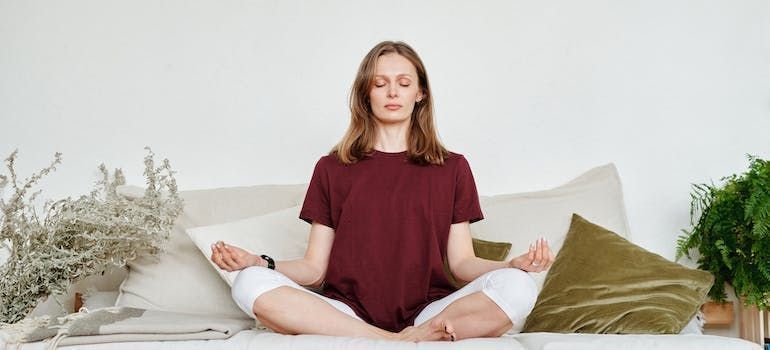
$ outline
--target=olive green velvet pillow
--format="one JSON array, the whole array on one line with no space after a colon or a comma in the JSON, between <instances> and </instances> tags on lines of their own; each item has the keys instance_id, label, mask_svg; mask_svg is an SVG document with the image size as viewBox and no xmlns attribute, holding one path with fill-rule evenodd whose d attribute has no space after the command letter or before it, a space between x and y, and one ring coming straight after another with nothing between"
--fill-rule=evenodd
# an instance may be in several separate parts
<instances>
[{"instance_id":1,"label":"olive green velvet pillow","mask_svg":"<svg viewBox=\"0 0 770 350\"><path fill-rule=\"evenodd\" d=\"M703 303L714 279L710 273L685 267L639 247L614 233L573 214L571 225L562 247L549 271L535 305L524 326L523 332L594 333L679 333L692 318Z\"/></svg>"},{"instance_id":2,"label":"olive green velvet pillow","mask_svg":"<svg viewBox=\"0 0 770 350\"><path fill-rule=\"evenodd\" d=\"M507 256L513 244L505 242L495 242L472 238L473 249L476 256L484 259L498 261L503 261ZM459 288L468 283L466 282L460 283L451 272L449 268L447 259L445 257L444 262L444 271L450 282L454 285Z\"/></svg>"}]
</instances>

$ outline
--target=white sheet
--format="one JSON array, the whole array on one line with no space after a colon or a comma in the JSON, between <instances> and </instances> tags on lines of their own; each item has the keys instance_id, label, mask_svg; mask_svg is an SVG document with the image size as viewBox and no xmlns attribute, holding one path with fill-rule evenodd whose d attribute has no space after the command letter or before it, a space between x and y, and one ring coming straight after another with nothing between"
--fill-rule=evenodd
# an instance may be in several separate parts
<instances>
[{"instance_id":1,"label":"white sheet","mask_svg":"<svg viewBox=\"0 0 770 350\"><path fill-rule=\"evenodd\" d=\"M740 339L706 335L602 335L580 334L535 333L508 335L498 338L479 338L462 340L457 342L424 342L418 343L381 341L362 338L336 337L311 335L287 336L265 331L248 330L240 332L226 340L130 342L69 346L63 346L59 349L100 350L160 350L183 349L360 349L392 350L419 349L465 349L470 350L497 349L516 350L520 349L537 350L586 349L597 350L647 350L651 349L666 350L697 349L702 350L760 350L759 345ZM19 349L28 350L46 350L46 343L37 342L23 345Z\"/></svg>"},{"instance_id":2,"label":"white sheet","mask_svg":"<svg viewBox=\"0 0 770 350\"><path fill-rule=\"evenodd\" d=\"M578 334L536 333L524 333L512 336L522 344L527 350L590 350L597 349L650 350L654 349L665 350L695 349L702 350L762 350L759 345L741 339L707 335L654 335Z\"/></svg>"}]
</instances>

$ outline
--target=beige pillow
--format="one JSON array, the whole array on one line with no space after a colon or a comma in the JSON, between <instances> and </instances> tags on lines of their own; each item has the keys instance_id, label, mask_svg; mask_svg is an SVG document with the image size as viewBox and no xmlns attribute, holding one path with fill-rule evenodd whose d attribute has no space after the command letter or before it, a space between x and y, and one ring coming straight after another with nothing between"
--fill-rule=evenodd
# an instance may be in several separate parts
<instances>
[{"instance_id":1,"label":"beige pillow","mask_svg":"<svg viewBox=\"0 0 770 350\"><path fill-rule=\"evenodd\" d=\"M227 271L221 269L211 261L211 245L220 240L244 249L254 254L266 254L277 260L289 260L303 257L308 244L310 225L298 218L301 207L297 206L263 215L223 224L206 226L187 229L187 233L214 270L231 286L240 271Z\"/></svg>"},{"instance_id":2,"label":"beige pillow","mask_svg":"<svg viewBox=\"0 0 770 350\"><path fill-rule=\"evenodd\" d=\"M547 238L553 253L557 254L569 229L572 213L577 212L587 219L628 238L628 225L620 180L614 165L610 163L592 169L563 185L549 190L534 192L479 197L485 219L471 225L471 232L473 237L490 241L511 242L512 246L506 261L527 251L530 244L541 236ZM530 273L541 290L546 273Z\"/></svg>"},{"instance_id":3,"label":"beige pillow","mask_svg":"<svg viewBox=\"0 0 770 350\"><path fill-rule=\"evenodd\" d=\"M141 308L212 315L243 319L249 318L239 309L230 296L230 288L212 268L185 232L188 228L218 224L269 213L274 211L296 206L302 203L308 184L296 185L267 185L186 191L179 192L185 203L184 210L177 219L165 248L166 252L156 257L140 257L129 263L129 273L121 285L116 305ZM121 186L118 192L131 196L141 196L144 190L133 186Z\"/></svg>"}]
</instances>

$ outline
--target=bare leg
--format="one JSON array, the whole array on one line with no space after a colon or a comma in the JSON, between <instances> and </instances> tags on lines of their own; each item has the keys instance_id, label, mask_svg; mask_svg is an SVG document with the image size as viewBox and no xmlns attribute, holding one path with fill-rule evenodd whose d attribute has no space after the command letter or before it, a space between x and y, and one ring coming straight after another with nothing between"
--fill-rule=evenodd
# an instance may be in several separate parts
<instances>
[{"instance_id":1,"label":"bare leg","mask_svg":"<svg viewBox=\"0 0 770 350\"><path fill-rule=\"evenodd\" d=\"M457 339L461 339L477 337L498 337L512 327L512 323L503 310L482 292L476 292L458 299L453 302L437 315L415 328L429 330L435 328L435 323L449 323L453 326ZM431 340L429 339L419 339L422 340Z\"/></svg>"},{"instance_id":2,"label":"bare leg","mask_svg":"<svg viewBox=\"0 0 770 350\"><path fill-rule=\"evenodd\" d=\"M279 333L286 334L314 334L340 336L361 337L378 339L399 340L399 335L376 327L343 313L324 301L307 293L288 286L282 286L269 291L258 297L253 306L253 311L263 323L267 327Z\"/></svg>"}]
</instances>

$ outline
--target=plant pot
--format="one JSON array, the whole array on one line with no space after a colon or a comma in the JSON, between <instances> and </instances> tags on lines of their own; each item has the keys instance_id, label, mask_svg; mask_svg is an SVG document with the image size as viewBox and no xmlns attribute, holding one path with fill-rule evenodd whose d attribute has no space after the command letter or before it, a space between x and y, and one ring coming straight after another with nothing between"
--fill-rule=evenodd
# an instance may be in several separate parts
<instances>
[{"instance_id":1,"label":"plant pot","mask_svg":"<svg viewBox=\"0 0 770 350\"><path fill-rule=\"evenodd\" d=\"M728 301L724 303L720 303L711 301L704 304L701 309L704 315L704 327L712 328L713 327L730 327L734 320L734 305L733 301Z\"/></svg>"}]
</instances>

